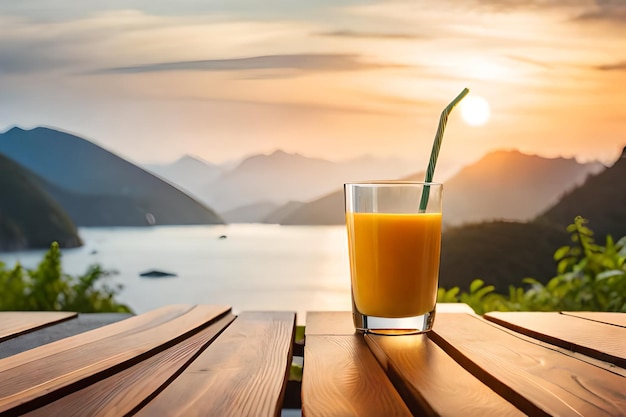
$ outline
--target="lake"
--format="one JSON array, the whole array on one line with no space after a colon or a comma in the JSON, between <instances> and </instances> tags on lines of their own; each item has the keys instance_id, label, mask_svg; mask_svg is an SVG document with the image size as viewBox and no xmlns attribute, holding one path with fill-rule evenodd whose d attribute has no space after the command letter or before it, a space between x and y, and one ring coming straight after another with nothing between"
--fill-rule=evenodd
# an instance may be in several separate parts
<instances>
[{"instance_id":1,"label":"lake","mask_svg":"<svg viewBox=\"0 0 626 417\"><path fill-rule=\"evenodd\" d=\"M97 263L107 269L119 272L110 278L110 283L122 283L124 287L116 299L129 305L137 314L168 304L180 303L229 304L236 313L245 310L286 310L298 312L299 323L304 323L304 312L314 310L351 310L347 238L344 226L287 226L252 224L235 224L223 226L161 226L149 228L80 228L79 233L85 243L82 248L62 250L63 272L75 275L84 273L89 265ZM36 267L45 250L7 253L0 253L0 259L11 267L18 261L28 268ZM176 273L176 277L151 278L141 277L140 273L153 269Z\"/></svg>"}]
</instances>

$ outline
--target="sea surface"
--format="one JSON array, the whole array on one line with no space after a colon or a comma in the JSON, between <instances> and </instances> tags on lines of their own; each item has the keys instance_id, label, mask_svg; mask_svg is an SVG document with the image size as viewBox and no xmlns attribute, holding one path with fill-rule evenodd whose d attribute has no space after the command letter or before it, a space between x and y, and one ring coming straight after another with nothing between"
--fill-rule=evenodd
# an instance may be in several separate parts
<instances>
[{"instance_id":1,"label":"sea surface","mask_svg":"<svg viewBox=\"0 0 626 417\"><path fill-rule=\"evenodd\" d=\"M252 224L235 224L223 226L160 226L148 228L80 228L79 233L85 244L80 248L62 250L62 263L64 272L72 275L83 274L91 264L100 264L104 269L118 271L108 279L110 284L119 283L124 286L116 298L131 307L135 313L141 313L167 304L182 303L226 304L232 306L234 312L249 310L285 310L298 312L298 323L304 323L306 310L351 310L346 230L344 226L287 226ZM11 267L18 261L25 267L32 268L41 260L45 250L0 253L0 260ZM147 278L139 275L152 269L174 273L175 277Z\"/></svg>"}]
</instances>

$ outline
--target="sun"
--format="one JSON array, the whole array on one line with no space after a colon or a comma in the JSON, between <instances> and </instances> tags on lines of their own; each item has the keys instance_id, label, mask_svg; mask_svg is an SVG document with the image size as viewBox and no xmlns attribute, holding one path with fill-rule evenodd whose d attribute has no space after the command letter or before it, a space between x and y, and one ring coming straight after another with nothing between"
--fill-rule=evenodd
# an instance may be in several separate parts
<instances>
[{"instance_id":1,"label":"sun","mask_svg":"<svg viewBox=\"0 0 626 417\"><path fill-rule=\"evenodd\" d=\"M490 114L490 108L488 102L483 98L479 96L472 96L470 95L461 102L461 114L464 121L471 126L479 126L484 124L489 120Z\"/></svg>"}]
</instances>

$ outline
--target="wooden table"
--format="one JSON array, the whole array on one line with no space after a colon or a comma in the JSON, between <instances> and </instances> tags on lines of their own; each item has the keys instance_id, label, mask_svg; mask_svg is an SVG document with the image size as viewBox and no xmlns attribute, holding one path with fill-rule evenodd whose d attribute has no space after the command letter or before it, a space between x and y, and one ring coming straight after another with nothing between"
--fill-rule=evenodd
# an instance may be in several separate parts
<instances>
[{"instance_id":1,"label":"wooden table","mask_svg":"<svg viewBox=\"0 0 626 417\"><path fill-rule=\"evenodd\" d=\"M467 312L438 312L434 330L427 335L385 336L354 334L350 312L312 312L307 314L302 385L296 394L303 416L511 416L626 416L626 313L490 313L483 317ZM0 415L53 416L278 416L289 399L289 387L300 386L287 378L298 344L294 344L295 312L244 312L234 316L229 306L195 305L171 305L133 317L96 315L96 325L92 316L49 312L22 313L0 312Z\"/></svg>"}]
</instances>

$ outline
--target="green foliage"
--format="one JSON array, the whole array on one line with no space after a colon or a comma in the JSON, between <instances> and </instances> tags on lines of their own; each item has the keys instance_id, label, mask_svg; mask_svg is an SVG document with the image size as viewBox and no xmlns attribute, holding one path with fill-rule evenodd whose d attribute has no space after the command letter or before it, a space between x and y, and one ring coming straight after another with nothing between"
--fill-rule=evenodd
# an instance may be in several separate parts
<instances>
[{"instance_id":1,"label":"green foliage","mask_svg":"<svg viewBox=\"0 0 626 417\"><path fill-rule=\"evenodd\" d=\"M587 221L579 216L567 229L571 236L572 244L555 250L554 259L557 263L557 275L544 285L536 279L528 278L524 280L525 287L510 286L508 295L494 293L494 286L485 286L483 281L478 279L472 282L469 292L461 292L458 287L447 290L440 288L438 294L438 302L460 302L467 303L479 314L491 311L610 311L626 312L626 236L615 242L609 234L604 246L596 244L593 238L593 232L586 226Z\"/></svg>"},{"instance_id":2,"label":"green foliage","mask_svg":"<svg viewBox=\"0 0 626 417\"><path fill-rule=\"evenodd\" d=\"M442 236L442 244L440 276L440 282L443 287L450 288L457 286L463 291L469 291L469 280L480 277L494 286L497 292L506 293L510 285L519 285L524 277L533 277L545 283L554 276L555 266L550 256L556 248L569 243L569 236L564 227L557 227L551 224L532 222L528 223L505 221L494 221L485 223L467 224L463 226L447 228Z\"/></svg>"},{"instance_id":3,"label":"green foliage","mask_svg":"<svg viewBox=\"0 0 626 417\"><path fill-rule=\"evenodd\" d=\"M87 313L98 312L132 312L128 306L119 303L113 298L121 290L121 286L111 287L101 281L112 273L104 270L98 265L92 265L83 276L74 277L63 273L61 265L61 252L57 243L53 242L37 268L32 270L24 269L18 262L13 269L7 269L0 261L0 310L22 311L26 310L41 311L71 311Z\"/></svg>"}]
</instances>

